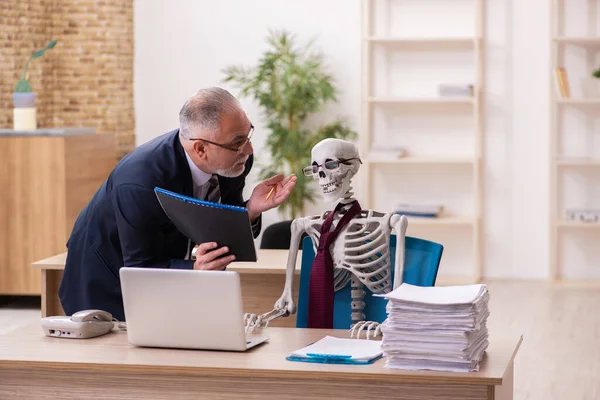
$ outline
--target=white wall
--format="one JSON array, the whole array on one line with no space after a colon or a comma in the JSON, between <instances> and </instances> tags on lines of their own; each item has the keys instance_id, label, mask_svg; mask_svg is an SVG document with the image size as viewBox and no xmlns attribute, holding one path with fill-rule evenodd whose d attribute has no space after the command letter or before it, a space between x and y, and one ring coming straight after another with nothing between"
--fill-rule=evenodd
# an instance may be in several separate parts
<instances>
[{"instance_id":1,"label":"white wall","mask_svg":"<svg viewBox=\"0 0 600 400\"><path fill-rule=\"evenodd\" d=\"M324 51L341 90L340 101L329 112L348 116L355 129L360 127L361 35L361 6L359 0L298 1L270 0L251 1L233 0L210 1L204 0L138 0L135 4L135 84L136 136L139 144L177 126L177 115L183 101L199 87L218 85L237 91L222 83L222 67L232 64L254 65L264 49L268 28L285 29L297 34L301 42L316 37L318 46ZM549 51L548 2L544 0L488 0L486 83L485 226L485 275L491 277L546 277L548 269L548 139ZM248 99L240 99L256 127L254 146L258 157L267 134L260 119L260 109ZM265 224L280 219L276 210L265 215ZM309 214L331 205L317 205L309 208ZM450 8L446 13L448 22L453 19ZM358 199L364 195L357 187Z\"/></svg>"}]
</instances>

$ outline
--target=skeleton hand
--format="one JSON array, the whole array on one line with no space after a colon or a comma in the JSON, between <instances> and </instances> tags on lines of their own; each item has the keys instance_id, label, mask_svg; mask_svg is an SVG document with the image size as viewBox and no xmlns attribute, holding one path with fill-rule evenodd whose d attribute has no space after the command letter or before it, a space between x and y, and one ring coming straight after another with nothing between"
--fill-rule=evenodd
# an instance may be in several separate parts
<instances>
[{"instance_id":1,"label":"skeleton hand","mask_svg":"<svg viewBox=\"0 0 600 400\"><path fill-rule=\"evenodd\" d=\"M247 333L255 330L256 329L266 328L271 321L282 316L288 316L287 311L279 309L275 309L270 312L261 315L248 313L244 314L244 319L245 329Z\"/></svg>"},{"instance_id":2,"label":"skeleton hand","mask_svg":"<svg viewBox=\"0 0 600 400\"><path fill-rule=\"evenodd\" d=\"M280 298L276 302L273 310L267 313L261 315L245 313L244 317L244 321L246 329L246 332L250 332L258 328L263 328L267 327L269 322L277 318L295 313L296 309L296 305L293 301L292 297L285 289L284 292Z\"/></svg>"},{"instance_id":3,"label":"skeleton hand","mask_svg":"<svg viewBox=\"0 0 600 400\"><path fill-rule=\"evenodd\" d=\"M356 338L360 338L361 332L364 331L366 339L370 339L370 337L375 338L379 337L381 334L381 327L378 322L368 321L361 321L352 326L351 331L351 337L355 337L354 336L356 332Z\"/></svg>"},{"instance_id":4,"label":"skeleton hand","mask_svg":"<svg viewBox=\"0 0 600 400\"><path fill-rule=\"evenodd\" d=\"M275 304L274 308L277 310L284 310L288 315L292 315L296 313L296 306L294 302L290 292L285 289L282 295Z\"/></svg>"}]
</instances>

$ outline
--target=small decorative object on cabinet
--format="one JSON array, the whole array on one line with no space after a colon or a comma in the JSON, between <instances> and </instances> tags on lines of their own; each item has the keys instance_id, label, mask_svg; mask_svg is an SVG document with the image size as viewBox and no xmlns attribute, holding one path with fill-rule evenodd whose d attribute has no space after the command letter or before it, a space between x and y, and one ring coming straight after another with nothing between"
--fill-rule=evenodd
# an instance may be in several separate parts
<instances>
[{"instance_id":1,"label":"small decorative object on cabinet","mask_svg":"<svg viewBox=\"0 0 600 400\"><path fill-rule=\"evenodd\" d=\"M47 46L33 53L27 60L24 67L22 76L17 83L13 95L14 110L13 111L13 128L15 131L26 130L33 130L37 128L37 122L35 101L36 93L32 91L28 78L27 70L29 63L32 59L41 57L45 52L47 50L53 49L57 42L55 39L49 42Z\"/></svg>"},{"instance_id":2,"label":"small decorative object on cabinet","mask_svg":"<svg viewBox=\"0 0 600 400\"><path fill-rule=\"evenodd\" d=\"M597 18L600 5L596 1L568 2L564 0L551 0L550 34L551 48L549 69L551 73L549 106L550 126L550 171L549 250L550 278L555 281L587 281L600 279L600 268L598 268L600 231L598 204L600 200L600 101L600 49L600 34ZM566 87L561 85L561 80L557 80L557 71Z\"/></svg>"},{"instance_id":3,"label":"small decorative object on cabinet","mask_svg":"<svg viewBox=\"0 0 600 400\"><path fill-rule=\"evenodd\" d=\"M393 211L410 214L407 234L444 243L444 258L439 272L440 282L457 283L477 282L481 279L483 254L482 243L483 206L484 88L485 0L450 0L431 3L418 0L395 1L363 0L362 71L362 121L360 133L365 170L361 184L365 194L365 207L386 212ZM398 156L392 149L402 148L402 156ZM388 151L382 151L383 143Z\"/></svg>"}]
</instances>

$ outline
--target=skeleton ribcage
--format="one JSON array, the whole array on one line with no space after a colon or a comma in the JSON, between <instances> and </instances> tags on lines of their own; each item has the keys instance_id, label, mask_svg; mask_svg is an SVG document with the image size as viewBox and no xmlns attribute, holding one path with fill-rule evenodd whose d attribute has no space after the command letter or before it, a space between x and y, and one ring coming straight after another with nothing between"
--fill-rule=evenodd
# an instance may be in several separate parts
<instances>
[{"instance_id":1,"label":"skeleton ribcage","mask_svg":"<svg viewBox=\"0 0 600 400\"><path fill-rule=\"evenodd\" d=\"M334 264L334 273L335 291L340 290L346 286L351 279L351 275L355 275L360 281L365 286L372 292L377 294L390 292L393 282L391 274L389 243L390 232L389 215L373 217L369 215L364 217L354 218L340 234L331 248ZM319 243L321 220L312 220L306 230L316 248Z\"/></svg>"}]
</instances>

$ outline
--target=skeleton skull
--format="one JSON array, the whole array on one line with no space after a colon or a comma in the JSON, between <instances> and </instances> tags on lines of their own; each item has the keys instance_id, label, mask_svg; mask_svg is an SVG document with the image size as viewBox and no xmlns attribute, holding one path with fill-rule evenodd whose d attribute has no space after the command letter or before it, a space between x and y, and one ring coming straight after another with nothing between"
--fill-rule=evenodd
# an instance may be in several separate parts
<instances>
[{"instance_id":1,"label":"skeleton skull","mask_svg":"<svg viewBox=\"0 0 600 400\"><path fill-rule=\"evenodd\" d=\"M319 185L326 201L335 201L345 196L351 188L351 180L358 171L361 163L358 151L354 144L345 140L328 138L321 141L313 147L311 155L311 165L314 178L318 178Z\"/></svg>"}]
</instances>

